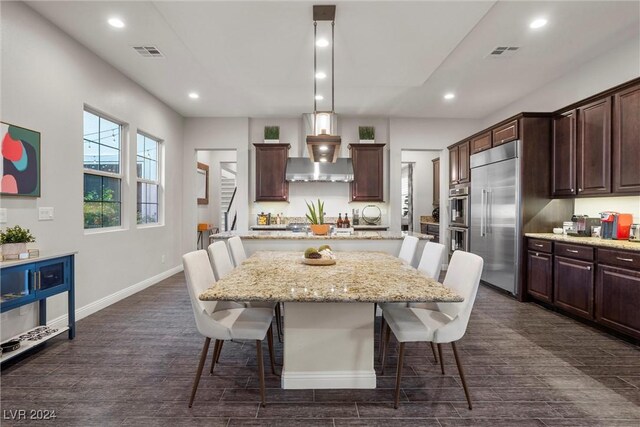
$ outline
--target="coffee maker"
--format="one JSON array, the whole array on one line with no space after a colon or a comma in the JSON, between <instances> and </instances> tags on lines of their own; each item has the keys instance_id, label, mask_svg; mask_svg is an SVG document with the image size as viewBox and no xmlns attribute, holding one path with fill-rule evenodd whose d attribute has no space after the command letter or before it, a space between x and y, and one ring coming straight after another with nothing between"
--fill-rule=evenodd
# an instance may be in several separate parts
<instances>
[{"instance_id":1,"label":"coffee maker","mask_svg":"<svg viewBox=\"0 0 640 427\"><path fill-rule=\"evenodd\" d=\"M601 220L600 218L589 218L588 215L576 215L574 214L571 219L571 222L573 222L573 233L567 233L570 234L574 234L578 236L585 237L591 237L592 227L600 226Z\"/></svg>"}]
</instances>

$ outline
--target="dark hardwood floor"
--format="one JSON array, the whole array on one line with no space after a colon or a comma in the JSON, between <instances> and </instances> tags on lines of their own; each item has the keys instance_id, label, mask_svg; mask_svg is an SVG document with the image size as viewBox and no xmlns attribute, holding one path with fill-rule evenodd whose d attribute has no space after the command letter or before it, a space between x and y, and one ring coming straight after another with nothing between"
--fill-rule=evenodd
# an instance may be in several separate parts
<instances>
[{"instance_id":1,"label":"dark hardwood floor","mask_svg":"<svg viewBox=\"0 0 640 427\"><path fill-rule=\"evenodd\" d=\"M186 406L203 339L197 332L182 273L78 322L77 338L71 342L59 336L41 350L4 368L0 380L3 417L1 425L55 424L88 426L131 425L188 425L381 426L640 426L640 352L639 348L533 304L522 304L486 288L481 287L467 334L458 344L474 402L473 411L468 410L449 346L445 346L446 376L433 362L429 346L407 344L401 406L395 411L392 406L396 348L392 348L386 376L379 377L377 390L280 390L279 378L267 373L267 408L260 408L254 343L227 342L213 376L204 373L192 410ZM55 410L55 421L10 421L9 410ZM281 345L277 345L277 361L281 362Z\"/></svg>"}]
</instances>

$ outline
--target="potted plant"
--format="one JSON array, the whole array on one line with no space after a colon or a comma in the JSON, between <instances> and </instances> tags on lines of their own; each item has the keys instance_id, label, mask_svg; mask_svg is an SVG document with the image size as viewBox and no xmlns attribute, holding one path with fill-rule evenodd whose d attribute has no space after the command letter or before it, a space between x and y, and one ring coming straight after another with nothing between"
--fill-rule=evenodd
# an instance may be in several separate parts
<instances>
[{"instance_id":1,"label":"potted plant","mask_svg":"<svg viewBox=\"0 0 640 427\"><path fill-rule=\"evenodd\" d=\"M360 143L374 143L375 141L375 128L370 126L363 126L359 127L359 137Z\"/></svg>"},{"instance_id":2,"label":"potted plant","mask_svg":"<svg viewBox=\"0 0 640 427\"><path fill-rule=\"evenodd\" d=\"M311 223L310 227L314 235L327 235L330 228L329 224L324 224L324 203L318 198L317 209L313 202L310 203L305 200L309 211L306 215L306 217Z\"/></svg>"},{"instance_id":3,"label":"potted plant","mask_svg":"<svg viewBox=\"0 0 640 427\"><path fill-rule=\"evenodd\" d=\"M279 141L279 126L265 126L264 131L264 142L267 143L278 143Z\"/></svg>"},{"instance_id":4,"label":"potted plant","mask_svg":"<svg viewBox=\"0 0 640 427\"><path fill-rule=\"evenodd\" d=\"M3 231L0 231L0 245L3 259L19 259L20 254L28 253L26 244L30 242L35 242L35 238L31 234L29 229L24 229L17 225L15 227L9 228Z\"/></svg>"}]
</instances>

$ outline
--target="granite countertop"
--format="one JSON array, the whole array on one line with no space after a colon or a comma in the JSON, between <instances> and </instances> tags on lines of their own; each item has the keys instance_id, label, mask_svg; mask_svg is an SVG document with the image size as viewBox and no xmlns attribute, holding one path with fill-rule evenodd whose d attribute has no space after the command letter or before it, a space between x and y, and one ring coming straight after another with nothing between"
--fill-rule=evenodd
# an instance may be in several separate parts
<instances>
[{"instance_id":1,"label":"granite countertop","mask_svg":"<svg viewBox=\"0 0 640 427\"><path fill-rule=\"evenodd\" d=\"M336 235L316 236L311 233L286 231L256 231L240 232L234 231L215 234L209 237L212 239L227 239L234 236L238 236L242 239L303 240L401 240L407 235L418 237L421 240L432 240L434 236L430 236L418 233L397 232L383 231L356 231L352 234L346 235Z\"/></svg>"},{"instance_id":2,"label":"granite countertop","mask_svg":"<svg viewBox=\"0 0 640 427\"><path fill-rule=\"evenodd\" d=\"M599 247L625 250L640 251L640 242L633 242L626 240L619 240L603 239L596 237L582 237L568 236L563 234L545 233L525 233L526 237L557 241L566 243L587 245Z\"/></svg>"},{"instance_id":3,"label":"granite countertop","mask_svg":"<svg viewBox=\"0 0 640 427\"><path fill-rule=\"evenodd\" d=\"M426 224L439 225L439 222L435 220L432 216L420 216L420 223L422 224Z\"/></svg>"},{"instance_id":4,"label":"granite countertop","mask_svg":"<svg viewBox=\"0 0 640 427\"><path fill-rule=\"evenodd\" d=\"M337 260L336 265L326 266L309 266L302 263L303 256L302 252L260 251L251 256L238 267L199 296L200 300L211 301L269 301L292 302L400 302L408 301L423 302L460 302L464 299L445 286L404 263L399 259L391 255L379 252L335 252Z\"/></svg>"}]
</instances>

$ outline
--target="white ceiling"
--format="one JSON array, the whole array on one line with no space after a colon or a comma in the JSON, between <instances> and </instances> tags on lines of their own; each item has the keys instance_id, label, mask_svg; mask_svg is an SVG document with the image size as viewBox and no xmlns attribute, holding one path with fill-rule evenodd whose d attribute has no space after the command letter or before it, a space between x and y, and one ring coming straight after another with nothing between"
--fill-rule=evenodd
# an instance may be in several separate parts
<instances>
[{"instance_id":1,"label":"white ceiling","mask_svg":"<svg viewBox=\"0 0 640 427\"><path fill-rule=\"evenodd\" d=\"M397 2L333 1L337 6L335 32L336 112L340 114L423 117L483 118L560 76L578 69L581 64L632 38L640 40L640 2L586 1L555 2L453 1ZM48 1L27 4L184 116L295 116L313 109L313 43L312 2L300 1L225 2L187 1L130 2ZM140 45L156 45L167 58L161 59L142 58L131 47ZM520 46L516 55L507 59L486 59L487 54L497 46ZM534 31L527 26L538 15L550 20L546 27ZM113 16L119 16L127 25L118 31L105 22ZM326 80L318 88L326 97L318 106L322 110L330 105ZM457 96L453 102L444 102L442 95L453 90ZM186 96L191 91L199 92L201 98L193 101Z\"/></svg>"}]
</instances>

